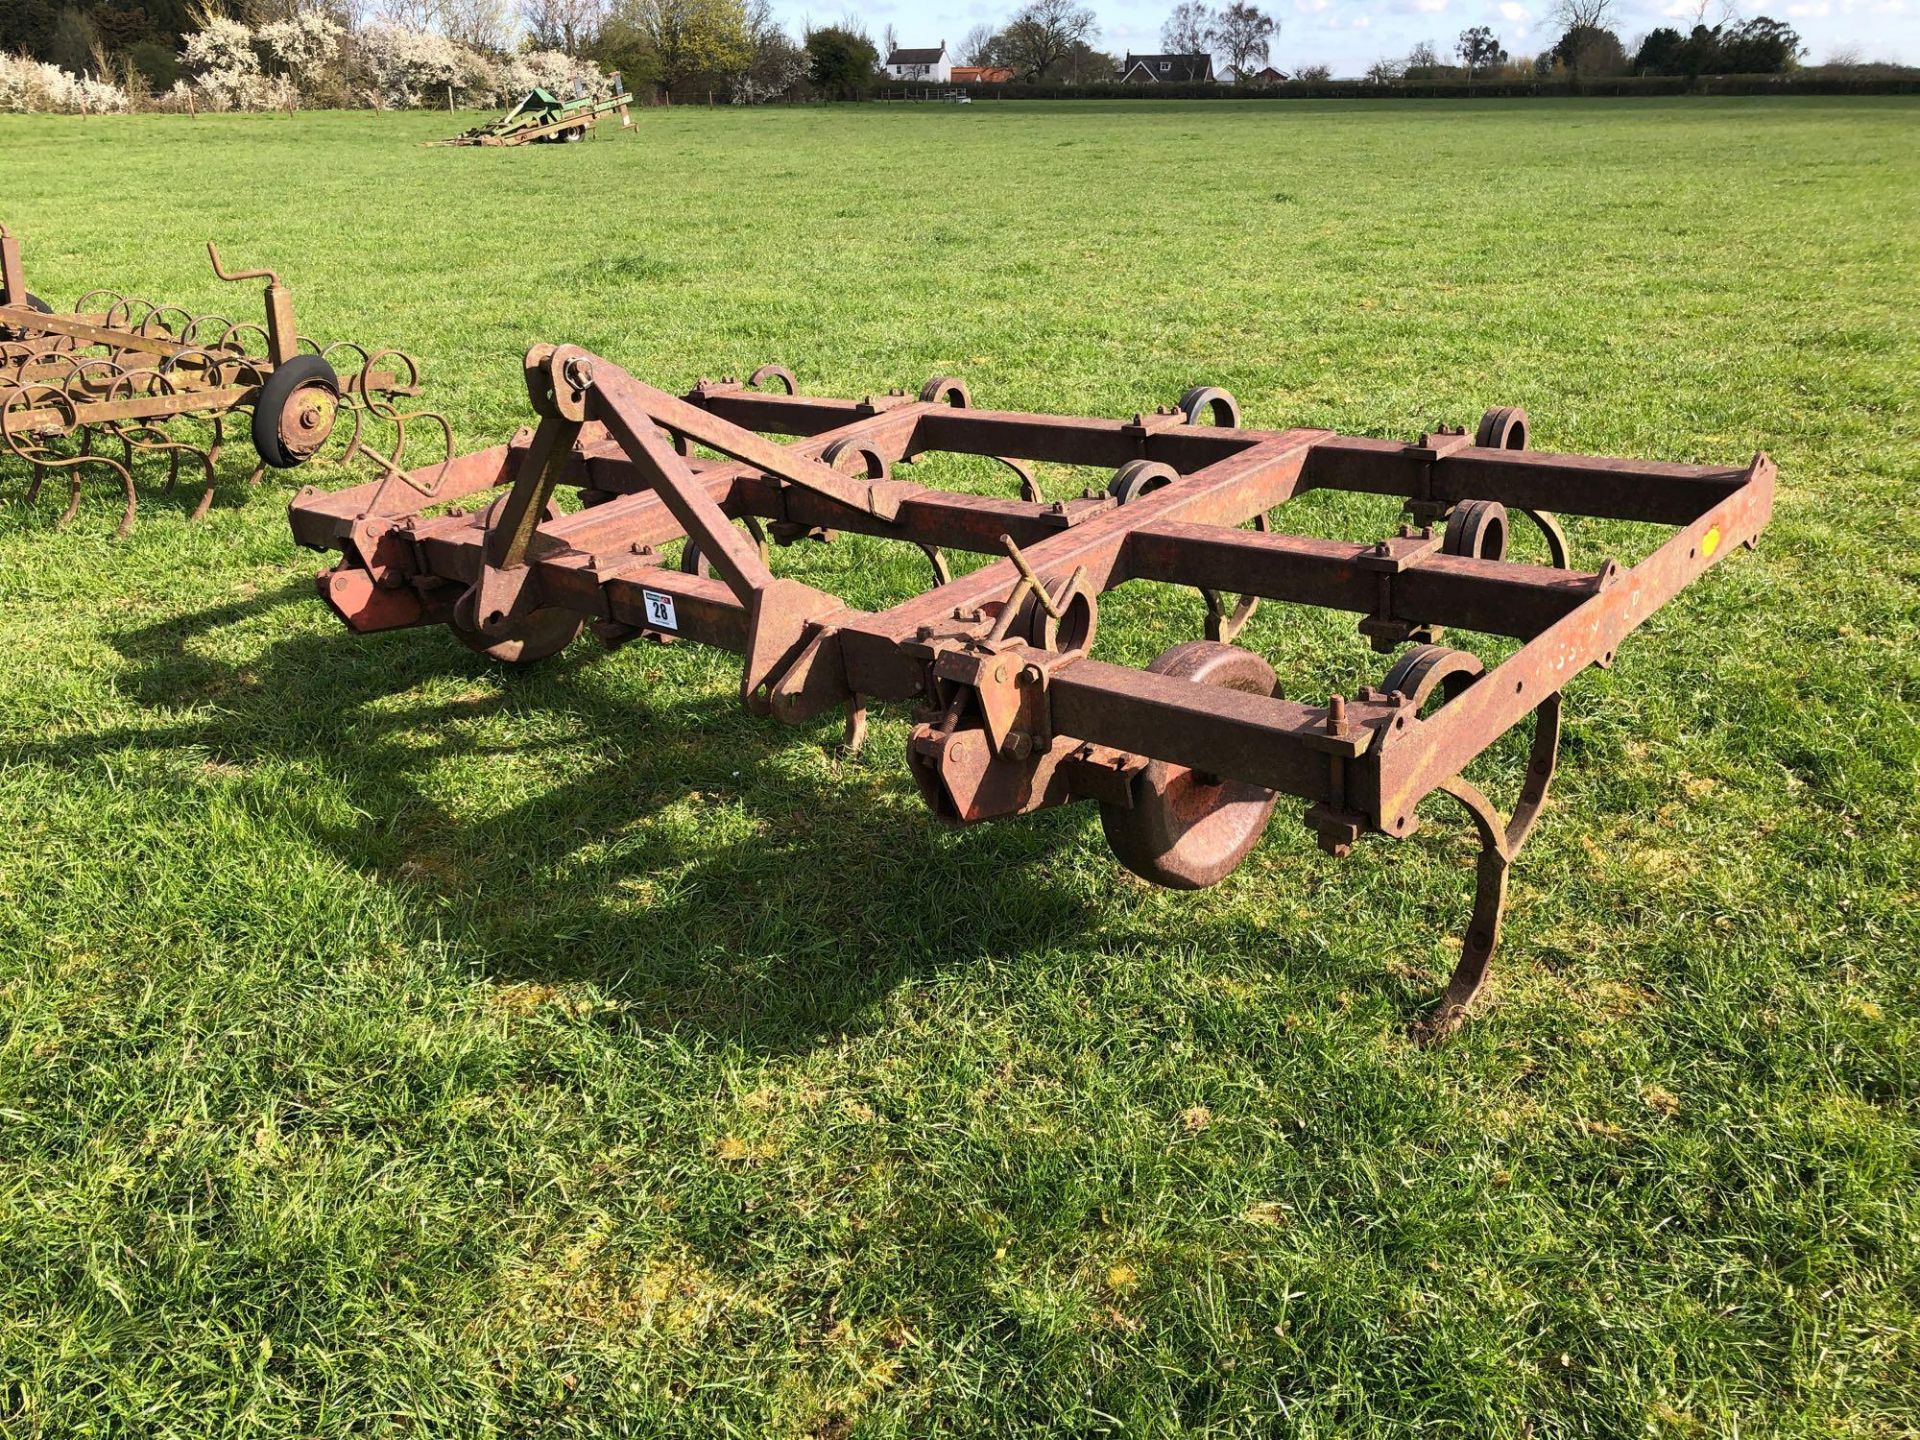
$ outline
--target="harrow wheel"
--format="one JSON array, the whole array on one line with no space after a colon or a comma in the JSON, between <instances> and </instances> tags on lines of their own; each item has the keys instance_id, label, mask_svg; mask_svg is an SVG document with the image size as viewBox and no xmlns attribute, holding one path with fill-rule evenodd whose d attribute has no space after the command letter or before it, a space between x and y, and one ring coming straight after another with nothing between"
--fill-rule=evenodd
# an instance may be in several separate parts
<instances>
[{"instance_id":1,"label":"harrow wheel","mask_svg":"<svg viewBox=\"0 0 1920 1440\"><path fill-rule=\"evenodd\" d=\"M340 403L340 386L337 374L325 360L316 355L303 353L270 372L255 401L250 436L263 463L278 469L293 469L312 457L324 445L331 434Z\"/></svg>"},{"instance_id":2,"label":"harrow wheel","mask_svg":"<svg viewBox=\"0 0 1920 1440\"><path fill-rule=\"evenodd\" d=\"M1154 759L1133 779L1131 807L1104 802L1100 805L1103 831L1119 863L1148 881L1175 889L1200 889L1218 883L1240 865L1264 831L1279 798L1275 792L1240 781L1221 780L1180 764ZM1198 639L1170 648L1149 665L1148 672L1264 696L1275 694L1275 673L1263 658L1245 649Z\"/></svg>"}]
</instances>

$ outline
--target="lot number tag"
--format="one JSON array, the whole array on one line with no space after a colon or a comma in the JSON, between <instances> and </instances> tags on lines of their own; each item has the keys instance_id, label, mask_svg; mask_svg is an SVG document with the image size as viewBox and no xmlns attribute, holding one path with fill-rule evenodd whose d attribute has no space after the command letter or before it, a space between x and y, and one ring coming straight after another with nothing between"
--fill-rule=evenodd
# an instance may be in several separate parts
<instances>
[{"instance_id":1,"label":"lot number tag","mask_svg":"<svg viewBox=\"0 0 1920 1440\"><path fill-rule=\"evenodd\" d=\"M665 630L678 630L674 596L648 589L642 589L643 603L648 625Z\"/></svg>"}]
</instances>

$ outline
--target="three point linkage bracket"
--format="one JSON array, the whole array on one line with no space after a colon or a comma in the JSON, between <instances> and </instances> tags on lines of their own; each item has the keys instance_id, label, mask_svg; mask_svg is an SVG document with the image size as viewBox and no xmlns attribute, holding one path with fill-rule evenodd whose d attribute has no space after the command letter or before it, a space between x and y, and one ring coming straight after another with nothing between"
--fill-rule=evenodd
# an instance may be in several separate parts
<instances>
[{"instance_id":1,"label":"three point linkage bracket","mask_svg":"<svg viewBox=\"0 0 1920 1440\"><path fill-rule=\"evenodd\" d=\"M978 409L959 380L937 376L917 393L847 400L803 395L782 366L671 395L574 346L536 346L524 364L537 426L449 464L426 485L377 485L296 500L290 519L301 543L343 552L319 583L328 603L357 631L439 624L494 661L527 664L559 651L590 624L602 639L689 639L742 654L744 703L793 724L842 706L857 744L869 701L917 705L906 758L923 798L938 817L956 825L1089 800L1120 863L1156 884L1192 889L1224 880L1252 850L1282 796L1297 797L1324 851L1343 856L1363 835L1408 836L1421 799L1442 793L1464 807L1482 843L1474 907L1457 971L1420 1033L1446 1034L1479 992L1498 939L1509 867L1542 809L1558 751L1561 689L1737 543L1751 544L1769 519L1775 471L1764 455L1732 468L1532 452L1523 411L1489 410L1475 433L1437 429L1408 444L1308 429L1244 430L1232 396L1208 386L1130 422ZM1266 658L1230 643L1263 600L1347 610L1391 661L1376 684L1314 704L1282 698ZM907 542L932 563L933 586L888 610L866 611L772 571L767 546L844 533ZM1092 658L1102 600L1134 580L1189 586L1207 598L1207 638L1175 643L1144 670ZM1346 542L1277 533L1267 517L1316 487L1398 497L1414 522L1386 540ZM1638 565L1577 569L1555 513L1656 522L1676 532ZM892 467L933 451L994 458L1019 478L1018 498L946 491L894 481ZM1463 773L1492 743L1531 715L1531 750L1520 794L1505 818ZM1105 470L1108 485L1049 501L1036 478L1035 462ZM1496 666L1437 641L1446 628L1518 639L1521 647ZM1505 552L1514 515L1541 529L1552 564L1517 564ZM992 557L954 579L944 549ZM581 507L565 515L552 503L562 485L578 490ZM428 507L484 495L487 504L428 515Z\"/></svg>"}]
</instances>

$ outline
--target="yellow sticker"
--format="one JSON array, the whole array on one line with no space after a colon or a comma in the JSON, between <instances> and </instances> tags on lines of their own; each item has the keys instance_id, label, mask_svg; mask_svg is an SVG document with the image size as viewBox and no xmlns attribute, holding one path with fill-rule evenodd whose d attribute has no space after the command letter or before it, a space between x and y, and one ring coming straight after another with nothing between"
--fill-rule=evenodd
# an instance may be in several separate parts
<instances>
[{"instance_id":1,"label":"yellow sticker","mask_svg":"<svg viewBox=\"0 0 1920 1440\"><path fill-rule=\"evenodd\" d=\"M1722 533L1717 525L1709 529L1704 536L1701 543L1701 553L1703 558L1711 558L1718 548Z\"/></svg>"}]
</instances>

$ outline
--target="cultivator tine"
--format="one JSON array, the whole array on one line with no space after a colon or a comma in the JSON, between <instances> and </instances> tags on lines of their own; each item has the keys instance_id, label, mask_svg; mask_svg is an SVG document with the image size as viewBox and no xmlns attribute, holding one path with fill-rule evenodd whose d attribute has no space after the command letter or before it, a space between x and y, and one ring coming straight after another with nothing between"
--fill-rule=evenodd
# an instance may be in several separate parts
<instances>
[{"instance_id":1,"label":"cultivator tine","mask_svg":"<svg viewBox=\"0 0 1920 1440\"><path fill-rule=\"evenodd\" d=\"M1422 799L1443 794L1465 808L1480 840L1474 901L1454 976L1414 1034L1428 1042L1454 1031L1482 993L1502 929L1510 869L1542 811L1557 762L1563 688L1736 544L1751 544L1769 520L1775 472L1763 455L1744 467L1676 465L1530 452L1521 411L1491 411L1476 434L1436 430L1406 445L1315 430L1243 430L1233 397L1210 386L1129 421L977 410L958 381L938 376L918 393L850 401L804 395L780 366L671 396L574 346L533 349L524 370L539 424L504 445L331 495L303 490L291 513L301 543L342 551L320 590L356 631L440 623L494 661L525 664L559 651L590 623L603 641L692 639L743 655L742 699L793 724L842 709L848 750L864 743L871 703L904 700L918 707L906 759L922 796L940 819L961 825L1080 801L1095 803L1118 860L1152 883L1188 888L1219 883L1249 855L1282 797L1295 797L1325 853L1343 858L1362 837L1405 838ZM1232 644L1260 602L1314 605L1357 613L1361 635L1397 655L1378 685L1312 703L1280 697L1266 658ZM933 567L933 589L884 611L865 611L773 572L765 544L829 539L836 530L914 545ZM1191 587L1207 598L1207 639L1178 642L1143 670L1092 659L1100 605L1133 581ZM1310 488L1395 497L1416 522L1379 541L1338 541L1274 532L1268 512ZM1555 512L1674 526L1678 532L1639 564L1577 571ZM939 450L1000 460L1024 475L1019 500L894 483L893 463ZM1531 716L1534 733L1519 794L1505 819L1467 771L1494 741ZM1077 500L1044 503L1027 467L1039 462L1091 467L1112 477ZM1543 530L1551 565L1507 560L1508 517L1518 511ZM1444 628L1519 639L1521 647L1491 667L1467 648L1434 643ZM434 503L492 494L481 516L423 514ZM989 563L956 580L944 562L947 548L989 555ZM564 515L552 500L561 486L578 488L584 508ZM678 567L662 550L683 541Z\"/></svg>"},{"instance_id":2,"label":"cultivator tine","mask_svg":"<svg viewBox=\"0 0 1920 1440\"><path fill-rule=\"evenodd\" d=\"M448 464L455 447L445 418L430 411L401 412L397 400L420 394L420 368L412 357L393 349L374 352L348 342L325 348L298 335L290 292L272 269L228 271L212 241L207 250L215 275L223 281L265 280L264 323L241 322L98 288L84 294L70 315L56 315L25 291L18 240L7 234L0 249L0 401L14 417L6 448L29 466L28 501L36 499L46 470L66 467L77 496L79 466L53 456L47 441L71 437L82 465L112 465L128 501L119 532L130 530L137 501L132 479L137 456L166 456L165 492L174 489L184 457L200 463L207 483L189 518L201 519L211 506L227 414L247 411L259 460L247 483L258 486L267 467L292 468L316 457L330 440L337 411L345 407L353 416L345 460L367 457L384 476L403 472L409 423L435 423L445 437ZM368 414L394 429L392 455L375 454L363 441L362 426ZM202 447L181 438L171 427L202 419L212 423L212 444ZM92 453L94 435L120 440L123 459L112 463ZM344 350L359 357L345 381L326 356ZM64 519L79 511L74 498Z\"/></svg>"}]
</instances>

